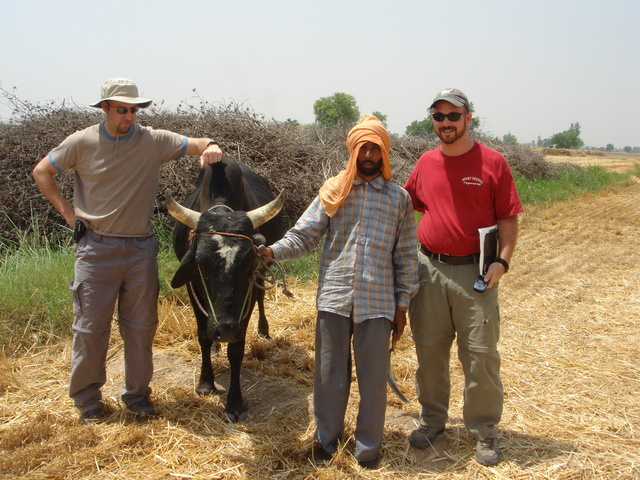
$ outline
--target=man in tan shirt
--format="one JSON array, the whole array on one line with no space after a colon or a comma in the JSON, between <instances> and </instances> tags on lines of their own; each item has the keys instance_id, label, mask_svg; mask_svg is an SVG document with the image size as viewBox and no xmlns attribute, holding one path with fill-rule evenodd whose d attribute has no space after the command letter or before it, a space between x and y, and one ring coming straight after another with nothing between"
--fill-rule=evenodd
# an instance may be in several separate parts
<instances>
[{"instance_id":1,"label":"man in tan shirt","mask_svg":"<svg viewBox=\"0 0 640 480\"><path fill-rule=\"evenodd\" d=\"M71 135L39 161L33 171L34 179L44 195L77 232L86 232L78 239L74 277L72 284L74 310L72 368L69 394L80 413L81 423L96 422L104 418L101 388L106 380L106 360L112 320L116 304L118 308L117 320L124 345L125 367L125 384L121 399L136 417L155 416L157 412L150 400L150 383L153 371L152 344L157 325L157 302L159 287L157 260L158 245L151 223L161 166L166 162L178 159L185 155L200 155L201 166L220 161L222 152L217 143L208 138L190 138L168 131L142 127L135 122L138 110L149 106L153 100L139 97L137 85L128 79L114 78L105 82L101 89L101 99L90 106L104 110L106 120ZM73 168L75 172L73 207L62 195L55 179L55 174Z\"/></svg>"}]
</instances>

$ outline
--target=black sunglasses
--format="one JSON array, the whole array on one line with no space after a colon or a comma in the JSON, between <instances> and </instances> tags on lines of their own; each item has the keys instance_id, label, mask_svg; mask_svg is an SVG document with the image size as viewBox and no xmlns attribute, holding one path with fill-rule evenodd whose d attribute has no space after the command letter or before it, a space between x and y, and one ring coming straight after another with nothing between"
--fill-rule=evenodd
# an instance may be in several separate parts
<instances>
[{"instance_id":1,"label":"black sunglasses","mask_svg":"<svg viewBox=\"0 0 640 480\"><path fill-rule=\"evenodd\" d=\"M118 114L123 115L129 112L133 113L131 114L136 114L139 109L140 111L140 107L136 106L128 108L126 107L115 107L111 105L111 106Z\"/></svg>"},{"instance_id":2,"label":"black sunglasses","mask_svg":"<svg viewBox=\"0 0 640 480\"><path fill-rule=\"evenodd\" d=\"M446 115L440 112L436 112L432 114L432 117L435 121L440 122L444 121L445 118L449 119L450 121L455 122L459 120L461 116L463 116L467 114L463 112L451 112L447 114Z\"/></svg>"}]
</instances>

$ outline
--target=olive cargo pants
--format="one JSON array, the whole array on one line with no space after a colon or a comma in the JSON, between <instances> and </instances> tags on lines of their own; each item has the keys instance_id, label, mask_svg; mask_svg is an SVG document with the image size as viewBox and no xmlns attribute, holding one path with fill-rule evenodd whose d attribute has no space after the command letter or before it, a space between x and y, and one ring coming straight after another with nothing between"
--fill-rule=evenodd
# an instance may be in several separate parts
<instances>
[{"instance_id":1,"label":"olive cargo pants","mask_svg":"<svg viewBox=\"0 0 640 480\"><path fill-rule=\"evenodd\" d=\"M457 266L444 264L435 259L431 259L420 253L419 258L420 289L412 300L409 312L412 335L415 342L418 361L416 376L416 390L421 407L420 418L421 424L438 428L444 427L447 421L450 396L450 351L454 338L458 346L458 357L462 365L465 379L463 417L467 430L480 440L498 437L496 426L501 419L503 406L503 390L500 378L500 358L497 348L500 331L500 319L498 305L498 284L482 293L473 291L473 284L479 273L477 264L461 265Z\"/></svg>"}]
</instances>

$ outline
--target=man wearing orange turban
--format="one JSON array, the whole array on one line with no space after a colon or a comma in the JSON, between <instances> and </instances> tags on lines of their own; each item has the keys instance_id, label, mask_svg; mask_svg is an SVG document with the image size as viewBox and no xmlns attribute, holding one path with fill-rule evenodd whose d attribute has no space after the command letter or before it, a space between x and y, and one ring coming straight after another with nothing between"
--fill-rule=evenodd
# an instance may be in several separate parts
<instances>
[{"instance_id":1,"label":"man wearing orange turban","mask_svg":"<svg viewBox=\"0 0 640 480\"><path fill-rule=\"evenodd\" d=\"M352 128L347 137L347 146L350 153L350 157L346 168L337 175L328 179L320 189L319 194L323 206L328 216L333 217L350 192L356 176L358 155L361 147L367 142L371 142L379 146L382 156L382 175L385 180L391 180L391 172L389 156L390 142L390 137L383 123L373 115L364 115L358 124Z\"/></svg>"},{"instance_id":2,"label":"man wearing orange turban","mask_svg":"<svg viewBox=\"0 0 640 480\"><path fill-rule=\"evenodd\" d=\"M326 181L312 203L284 238L269 247L259 247L263 256L280 260L298 257L314 248L326 233L318 281L316 339L315 344L314 413L316 423L314 460L318 463L328 461L338 449L338 441L342 437L351 381L351 342L356 368L360 399L355 431L355 457L363 468L377 468L383 435L386 406L386 373L389 368L389 340L392 331L395 341L403 334L409 301L417 289L417 241L411 201L406 191L392 181L389 158L390 139L384 124L372 115L365 115L349 133L347 139L350 156L346 169Z\"/></svg>"}]
</instances>

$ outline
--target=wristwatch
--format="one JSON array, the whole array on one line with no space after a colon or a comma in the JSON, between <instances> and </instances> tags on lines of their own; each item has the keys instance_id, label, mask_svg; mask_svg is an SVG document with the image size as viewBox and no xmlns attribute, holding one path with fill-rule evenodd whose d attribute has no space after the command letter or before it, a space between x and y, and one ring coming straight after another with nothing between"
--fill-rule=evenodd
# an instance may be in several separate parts
<instances>
[{"instance_id":1,"label":"wristwatch","mask_svg":"<svg viewBox=\"0 0 640 480\"><path fill-rule=\"evenodd\" d=\"M497 257L495 260L495 262L500 263L504 268L506 274L509 270L509 263L505 260L503 258Z\"/></svg>"}]
</instances>

